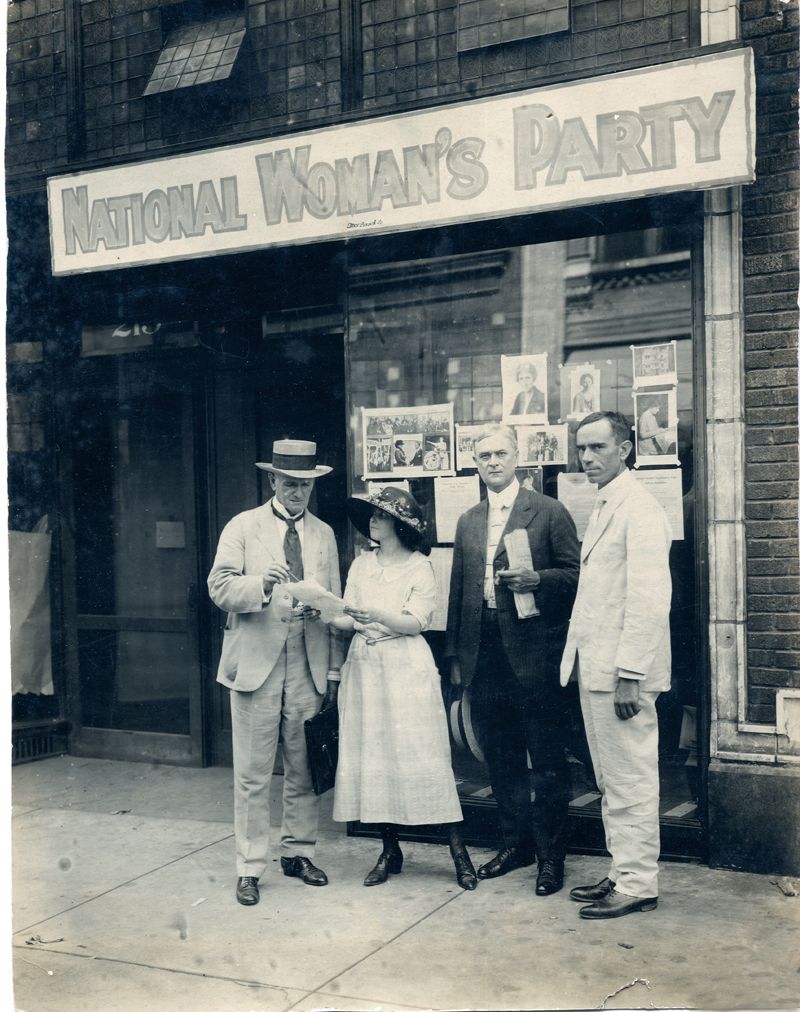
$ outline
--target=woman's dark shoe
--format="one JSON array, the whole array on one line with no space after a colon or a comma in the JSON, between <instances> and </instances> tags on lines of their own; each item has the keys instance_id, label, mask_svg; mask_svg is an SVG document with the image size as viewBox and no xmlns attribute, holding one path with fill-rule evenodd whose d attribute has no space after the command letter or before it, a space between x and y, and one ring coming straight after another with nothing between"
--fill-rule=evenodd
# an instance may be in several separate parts
<instances>
[{"instance_id":1,"label":"woman's dark shoe","mask_svg":"<svg viewBox=\"0 0 800 1012\"><path fill-rule=\"evenodd\" d=\"M364 886L373 886L386 882L390 874L400 874L402 870L403 860L403 854L399 847L389 851L383 850L376 864L364 879Z\"/></svg>"},{"instance_id":2,"label":"woman's dark shoe","mask_svg":"<svg viewBox=\"0 0 800 1012\"><path fill-rule=\"evenodd\" d=\"M463 889L471 891L477 887L478 881L476 873L473 864L469 855L465 848L455 851L451 847L451 852L456 872L456 876L459 886Z\"/></svg>"}]
</instances>

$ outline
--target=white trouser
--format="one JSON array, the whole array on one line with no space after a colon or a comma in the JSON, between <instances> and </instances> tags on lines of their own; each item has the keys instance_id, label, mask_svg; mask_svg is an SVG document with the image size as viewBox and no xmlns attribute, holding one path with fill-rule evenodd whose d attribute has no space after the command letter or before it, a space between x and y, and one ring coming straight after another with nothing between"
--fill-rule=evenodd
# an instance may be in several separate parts
<instances>
[{"instance_id":1,"label":"white trouser","mask_svg":"<svg viewBox=\"0 0 800 1012\"><path fill-rule=\"evenodd\" d=\"M323 698L316 690L307 661L302 621L292 620L286 645L265 683L253 692L230 691L234 774L234 803L237 875L260 877L266 869L270 826L269 798L277 746L280 734L284 766L281 855L313 858L319 820L319 799L313 792L304 733L304 721L318 713Z\"/></svg>"},{"instance_id":2,"label":"white trouser","mask_svg":"<svg viewBox=\"0 0 800 1012\"><path fill-rule=\"evenodd\" d=\"M588 691L581 681L578 669L581 706L588 744L598 787L602 795L601 808L607 848L612 858L609 876L618 892L639 898L658 897L658 859L660 851L659 810L658 726L655 703L659 693L639 691L640 713L624 721L615 716L613 691Z\"/></svg>"}]
</instances>

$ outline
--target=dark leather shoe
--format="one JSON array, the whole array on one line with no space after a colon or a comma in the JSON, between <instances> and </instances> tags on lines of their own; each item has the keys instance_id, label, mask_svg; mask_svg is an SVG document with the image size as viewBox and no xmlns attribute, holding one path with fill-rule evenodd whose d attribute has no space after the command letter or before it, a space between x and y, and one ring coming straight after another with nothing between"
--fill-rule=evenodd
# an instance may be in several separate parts
<instances>
[{"instance_id":1,"label":"dark leather shoe","mask_svg":"<svg viewBox=\"0 0 800 1012\"><path fill-rule=\"evenodd\" d=\"M502 876L515 869L533 864L535 860L535 854L530 850L510 847L500 850L496 856L478 869L477 876L481 879L488 879Z\"/></svg>"},{"instance_id":2,"label":"dark leather shoe","mask_svg":"<svg viewBox=\"0 0 800 1012\"><path fill-rule=\"evenodd\" d=\"M259 901L259 893L258 878L250 876L238 877L236 889L236 898L239 903L243 905L256 905Z\"/></svg>"},{"instance_id":3,"label":"dark leather shoe","mask_svg":"<svg viewBox=\"0 0 800 1012\"><path fill-rule=\"evenodd\" d=\"M595 885L578 886L571 889L569 895L572 900L585 903L592 903L608 895L615 887L615 883L608 878L604 878Z\"/></svg>"},{"instance_id":4,"label":"dark leather shoe","mask_svg":"<svg viewBox=\"0 0 800 1012\"><path fill-rule=\"evenodd\" d=\"M291 858L281 857L281 865L284 875L291 877L299 877L305 884L317 886L324 886L328 884L328 879L324 871L318 868L306 857L297 856Z\"/></svg>"},{"instance_id":5,"label":"dark leather shoe","mask_svg":"<svg viewBox=\"0 0 800 1012\"><path fill-rule=\"evenodd\" d=\"M540 862L535 890L537 896L547 896L555 893L561 890L563 886L564 870L564 863L560 861L545 860Z\"/></svg>"},{"instance_id":6,"label":"dark leather shoe","mask_svg":"<svg viewBox=\"0 0 800 1012\"><path fill-rule=\"evenodd\" d=\"M474 866L466 848L455 851L451 850L451 854L455 867L457 882L461 888L470 891L474 890L477 886L478 882Z\"/></svg>"},{"instance_id":7,"label":"dark leather shoe","mask_svg":"<svg viewBox=\"0 0 800 1012\"><path fill-rule=\"evenodd\" d=\"M364 879L364 886L374 886L386 882L390 874L400 874L403 866L403 853L398 846L389 851L384 850L375 865Z\"/></svg>"},{"instance_id":8,"label":"dark leather shoe","mask_svg":"<svg viewBox=\"0 0 800 1012\"><path fill-rule=\"evenodd\" d=\"M619 917L636 911L649 911L655 909L658 903L658 897L640 898L621 894L612 889L608 894L591 905L581 908L579 912L580 917L587 919L603 919Z\"/></svg>"}]
</instances>

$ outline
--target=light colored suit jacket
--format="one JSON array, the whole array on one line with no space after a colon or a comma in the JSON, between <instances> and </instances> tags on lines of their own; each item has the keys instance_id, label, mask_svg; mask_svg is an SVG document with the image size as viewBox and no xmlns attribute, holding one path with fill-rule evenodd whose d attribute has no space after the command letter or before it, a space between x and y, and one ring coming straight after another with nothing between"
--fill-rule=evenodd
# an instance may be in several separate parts
<instances>
[{"instance_id":1,"label":"light colored suit jacket","mask_svg":"<svg viewBox=\"0 0 800 1012\"><path fill-rule=\"evenodd\" d=\"M605 487L609 498L601 511L598 522L589 528L582 544L580 577L561 665L561 684L566 686L573 672L576 654L580 657L581 680L591 691L615 691L620 669L640 675L643 691L662 692L670 688L671 656L669 618L671 595L669 560L671 533L666 515L656 500L627 470Z\"/></svg>"},{"instance_id":2,"label":"light colored suit jacket","mask_svg":"<svg viewBox=\"0 0 800 1012\"><path fill-rule=\"evenodd\" d=\"M263 601L262 574L271 562L285 563L282 541L269 501L263 506L238 514L223 529L208 583L210 597L218 607L228 613L217 681L235 690L249 692L260 687L274 668L287 639L292 602L291 584L276 584L268 603ZM341 590L337 548L332 528L306 511L303 523L303 556L304 576L315 581L340 596ZM318 692L325 692L328 669L340 666L342 650L334 631L319 619L306 619L305 624L305 645L312 676Z\"/></svg>"}]
</instances>

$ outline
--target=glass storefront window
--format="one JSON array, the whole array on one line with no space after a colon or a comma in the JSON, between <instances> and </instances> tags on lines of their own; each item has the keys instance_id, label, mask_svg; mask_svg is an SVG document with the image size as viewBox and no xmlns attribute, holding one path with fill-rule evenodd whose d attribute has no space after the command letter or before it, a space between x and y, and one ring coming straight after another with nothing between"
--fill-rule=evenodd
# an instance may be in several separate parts
<instances>
[{"instance_id":1,"label":"glass storefront window","mask_svg":"<svg viewBox=\"0 0 800 1012\"><path fill-rule=\"evenodd\" d=\"M466 427L503 419L519 426L521 478L546 494L567 500L568 486L580 492L581 476L574 445L578 419L593 409L619 410L637 427L635 470L663 500L673 523L673 689L660 699L662 782L662 816L691 819L696 815L697 796L694 731L697 693L694 622L692 297L690 242L684 230L659 228L420 260L357 266L350 271L348 291L347 374L351 490L365 490L365 473L380 481L407 480L431 522L435 522L435 480L425 472L436 467L433 450L441 452L438 474L475 475L461 449L469 447ZM463 798L490 796L486 768L474 758L480 749L468 729L453 753ZM590 808L598 803L577 720L574 747L574 806ZM441 650L442 632L427 633L435 652ZM437 533L437 547L447 549L450 543ZM454 429L440 413L451 409ZM355 534L355 552L366 546ZM574 517L582 534L578 507Z\"/></svg>"}]
</instances>

